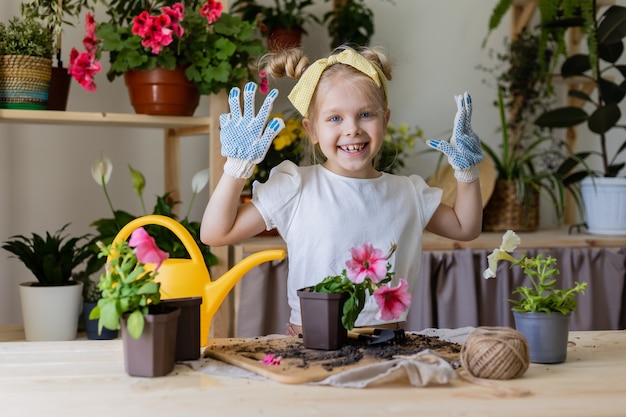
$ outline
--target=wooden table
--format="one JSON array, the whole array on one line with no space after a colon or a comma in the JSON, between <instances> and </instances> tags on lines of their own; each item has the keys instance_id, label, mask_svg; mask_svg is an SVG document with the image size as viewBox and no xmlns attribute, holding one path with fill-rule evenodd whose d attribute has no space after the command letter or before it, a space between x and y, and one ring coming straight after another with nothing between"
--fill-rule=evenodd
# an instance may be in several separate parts
<instances>
[{"instance_id":1,"label":"wooden table","mask_svg":"<svg viewBox=\"0 0 626 417\"><path fill-rule=\"evenodd\" d=\"M24 342L15 326L0 329L0 340L12 340L0 343L0 412L2 416L60 415L67 416L99 415L114 416L182 415L187 416L318 416L491 416L569 416L624 416L626 412L626 331L588 332L571 332L567 362L557 365L532 364L523 378L507 381L488 381L498 386L532 391L528 396L499 397L495 389L465 382L457 378L449 386L422 388L399 385L380 388L354 389L307 385L285 385L269 380L231 377L194 371L179 363L169 376L151 379L129 377L124 370L121 340L105 341L78 340L66 342Z\"/></svg>"}]
</instances>

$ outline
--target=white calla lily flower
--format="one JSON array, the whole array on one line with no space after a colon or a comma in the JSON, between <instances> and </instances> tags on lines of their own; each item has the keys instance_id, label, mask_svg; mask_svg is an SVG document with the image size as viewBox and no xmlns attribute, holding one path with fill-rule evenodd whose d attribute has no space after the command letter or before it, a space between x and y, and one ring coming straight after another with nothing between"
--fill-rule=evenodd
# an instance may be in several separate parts
<instances>
[{"instance_id":1,"label":"white calla lily flower","mask_svg":"<svg viewBox=\"0 0 626 417\"><path fill-rule=\"evenodd\" d=\"M203 190L206 186L208 184L210 172L209 174L209 168L199 171L193 176L192 181L192 193L196 194Z\"/></svg>"},{"instance_id":2,"label":"white calla lily flower","mask_svg":"<svg viewBox=\"0 0 626 417\"><path fill-rule=\"evenodd\" d=\"M101 153L100 158L96 161L95 161L91 167L91 172L92 176L96 182L100 185L105 186L108 182L111 176L113 167L110 159L103 153Z\"/></svg>"}]
</instances>

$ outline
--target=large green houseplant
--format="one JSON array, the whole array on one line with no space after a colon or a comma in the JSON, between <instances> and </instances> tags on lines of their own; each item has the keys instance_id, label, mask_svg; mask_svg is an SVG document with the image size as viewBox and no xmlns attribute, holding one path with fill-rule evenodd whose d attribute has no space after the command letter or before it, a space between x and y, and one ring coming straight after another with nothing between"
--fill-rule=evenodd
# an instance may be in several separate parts
<instances>
[{"instance_id":1,"label":"large green houseplant","mask_svg":"<svg viewBox=\"0 0 626 417\"><path fill-rule=\"evenodd\" d=\"M577 307L576 295L584 293L587 286L586 282L575 282L572 288L558 288L556 277L560 272L556 267L557 260L551 256L545 257L540 253L533 257L525 255L515 258L512 254L517 248L521 241L515 232L509 230L503 236L501 246L493 251L488 257L488 268L482 273L485 279L496 277L498 261L509 261L512 267L520 267L531 284L519 286L512 292L519 297L508 300L514 305L512 309L517 329L525 336L528 341L531 361L542 363L556 363L563 362L566 358L570 315Z\"/></svg>"},{"instance_id":2,"label":"large green houseplant","mask_svg":"<svg viewBox=\"0 0 626 417\"><path fill-rule=\"evenodd\" d=\"M88 15L87 32L85 43L86 51L79 53L76 49L72 52L70 69L79 83L91 92L96 88L92 78L101 68L99 61L103 52L108 52L110 65L107 78L111 81L131 70L143 71L158 68L173 70L178 66L184 68L185 77L198 87L200 94L218 93L256 75L249 64L264 51L260 40L254 38L256 27L255 20L246 20L232 14L222 12L222 3L214 0L185 0L176 2L171 0L105 0L109 21L97 23L94 16ZM147 36L151 33L162 34L158 36Z\"/></svg>"},{"instance_id":3,"label":"large green houseplant","mask_svg":"<svg viewBox=\"0 0 626 417\"><path fill-rule=\"evenodd\" d=\"M32 273L37 281L30 281L20 284L20 293L26 340L71 340L76 337L81 303L82 282L71 279L74 273L91 255L88 245L88 235L72 237L65 233L66 225L54 233L46 232L45 237L33 232L31 236L15 235L3 243L2 248L9 252L23 263Z\"/></svg>"},{"instance_id":4,"label":"large green houseplant","mask_svg":"<svg viewBox=\"0 0 626 417\"><path fill-rule=\"evenodd\" d=\"M585 153L573 154L564 142L555 138L544 130L532 128L533 122L553 101L553 89L543 74L538 36L535 32L526 30L513 40L505 40L507 51L497 54L498 63L495 68L479 67L494 76L497 84L497 99L495 103L499 113L501 141L498 149L483 141L482 147L494 162L497 175L496 188L485 209L484 220L484 230L505 230L511 228L519 230L535 230L538 226L539 206L539 195L543 194L553 204L559 223L563 219L565 207L565 192L574 180L569 173L572 166L586 158ZM542 52L549 57L553 50L549 48Z\"/></svg>"},{"instance_id":5,"label":"large green houseplant","mask_svg":"<svg viewBox=\"0 0 626 417\"><path fill-rule=\"evenodd\" d=\"M591 169L587 166L573 174L580 182L583 199L585 223L590 232L600 234L626 234L626 215L623 208L626 203L626 179L621 175L626 164L623 159L626 141L617 131L623 131L626 127L619 122L622 117L620 105L626 95L626 66L619 63L624 51L623 39L626 35L626 7L614 5L604 11L594 20L597 54L575 54L567 58L561 67L561 74L564 79L576 81L568 92L570 97L583 103L579 106L572 105L550 110L540 116L535 122L539 126L547 128L572 128L581 124L586 124L588 130L598 138L599 151L590 152L599 158L600 169Z\"/></svg>"}]
</instances>

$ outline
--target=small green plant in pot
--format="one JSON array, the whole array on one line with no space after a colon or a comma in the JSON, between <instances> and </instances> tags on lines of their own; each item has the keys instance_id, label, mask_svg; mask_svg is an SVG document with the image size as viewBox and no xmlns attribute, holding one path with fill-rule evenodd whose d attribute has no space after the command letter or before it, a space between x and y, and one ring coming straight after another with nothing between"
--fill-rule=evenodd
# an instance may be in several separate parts
<instances>
[{"instance_id":1,"label":"small green plant in pot","mask_svg":"<svg viewBox=\"0 0 626 417\"><path fill-rule=\"evenodd\" d=\"M27 340L71 340L76 337L81 303L82 283L72 279L73 273L91 254L88 245L88 235L73 238L65 233L66 225L53 234L46 232L45 237L33 232L31 236L17 235L4 242L2 247L22 262L32 273L37 281L21 283L20 290L25 334Z\"/></svg>"},{"instance_id":2,"label":"small green plant in pot","mask_svg":"<svg viewBox=\"0 0 626 417\"><path fill-rule=\"evenodd\" d=\"M514 305L513 312L517 329L528 339L531 361L542 363L562 363L566 358L570 315L577 307L576 295L584 293L588 282L575 282L573 288L561 289L557 288L557 281L555 277L560 273L556 266L557 260L550 256L545 257L540 253L534 257L523 256L516 258L510 254L517 249L522 240L513 231L509 230L503 235L502 244L488 256L489 267L483 272L483 278L496 278L497 266L498 262L502 260L509 261L514 266L522 268L531 285L517 287L512 293L520 297L508 300Z\"/></svg>"},{"instance_id":3,"label":"small green plant in pot","mask_svg":"<svg viewBox=\"0 0 626 417\"><path fill-rule=\"evenodd\" d=\"M168 258L168 254L157 247L155 241L141 226L132 233L129 240L117 240L107 246L99 242L100 256L108 260L98 285L101 295L97 305L92 311L89 319L98 319L99 332L103 329L117 330L121 328L124 347L126 370L131 376L160 376L169 373L174 366L177 320L181 310L176 307L160 305L160 283L155 281L159 268L164 260ZM144 263L153 263L157 265L154 270L147 269Z\"/></svg>"},{"instance_id":4,"label":"small green plant in pot","mask_svg":"<svg viewBox=\"0 0 626 417\"><path fill-rule=\"evenodd\" d=\"M0 108L19 109L33 109L42 110L46 108L52 68L53 42L52 33L41 23L32 18L22 17L12 17L7 24L0 22ZM28 77L23 73L28 69Z\"/></svg>"}]
</instances>

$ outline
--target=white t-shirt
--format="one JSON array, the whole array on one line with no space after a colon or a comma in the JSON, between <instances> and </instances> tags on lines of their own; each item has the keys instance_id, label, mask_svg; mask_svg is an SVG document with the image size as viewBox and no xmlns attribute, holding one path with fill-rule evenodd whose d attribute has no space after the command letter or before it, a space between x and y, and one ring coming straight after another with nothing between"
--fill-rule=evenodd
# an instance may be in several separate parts
<instances>
[{"instance_id":1,"label":"white t-shirt","mask_svg":"<svg viewBox=\"0 0 626 417\"><path fill-rule=\"evenodd\" d=\"M254 182L252 202L262 215L268 230L275 227L286 242L289 261L288 284L288 300L291 310L290 323L301 326L300 306L297 290L318 283L327 276L340 274L351 257L350 248L369 242L386 253L393 242L399 247L389 261L395 274L391 284L394 288L401 277L408 281L410 291L414 290L420 267L423 231L441 201L442 189L429 187L421 177L414 175L408 177L384 173L376 179L357 179L340 176L319 165L300 167L289 161L285 161L273 169L266 183ZM384 322L373 319L378 309L371 296L356 322L357 326L374 325ZM398 321L405 320L406 313Z\"/></svg>"}]
</instances>

